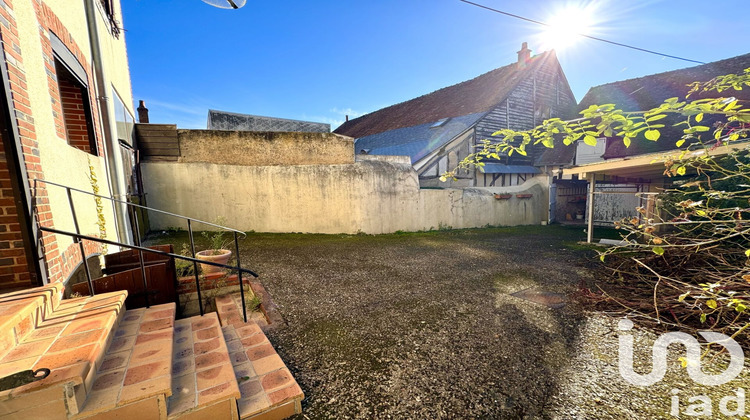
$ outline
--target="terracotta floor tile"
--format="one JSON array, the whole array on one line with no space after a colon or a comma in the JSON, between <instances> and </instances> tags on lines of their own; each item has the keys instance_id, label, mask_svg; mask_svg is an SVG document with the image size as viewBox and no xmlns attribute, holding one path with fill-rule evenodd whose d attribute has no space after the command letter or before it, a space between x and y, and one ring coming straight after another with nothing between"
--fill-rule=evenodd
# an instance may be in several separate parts
<instances>
[{"instance_id":1,"label":"terracotta floor tile","mask_svg":"<svg viewBox=\"0 0 750 420\"><path fill-rule=\"evenodd\" d=\"M192 329L194 332L197 331L219 325L219 324L215 316L207 315L192 322Z\"/></svg>"},{"instance_id":2,"label":"terracotta floor tile","mask_svg":"<svg viewBox=\"0 0 750 420\"><path fill-rule=\"evenodd\" d=\"M112 353L105 355L100 366L99 370L102 372L112 370L126 366L130 358L131 350L127 350L119 352L115 353Z\"/></svg>"},{"instance_id":3,"label":"terracotta floor tile","mask_svg":"<svg viewBox=\"0 0 750 420\"><path fill-rule=\"evenodd\" d=\"M167 328L172 328L174 322L173 318L161 318L163 319L158 319L141 323L139 330L139 334L155 331Z\"/></svg>"},{"instance_id":4,"label":"terracotta floor tile","mask_svg":"<svg viewBox=\"0 0 750 420\"><path fill-rule=\"evenodd\" d=\"M174 358L176 359L180 359L191 358L192 360L193 353L194 355L192 347L183 347L179 349L176 349L173 353Z\"/></svg>"},{"instance_id":5,"label":"terracotta floor tile","mask_svg":"<svg viewBox=\"0 0 750 420\"><path fill-rule=\"evenodd\" d=\"M230 341L226 341L227 348L230 353L238 352L243 350L243 343L239 340L234 340Z\"/></svg>"},{"instance_id":6,"label":"terracotta floor tile","mask_svg":"<svg viewBox=\"0 0 750 420\"><path fill-rule=\"evenodd\" d=\"M21 343L8 352L2 359L2 363L33 357L38 357L44 353L54 341L54 337L41 340Z\"/></svg>"},{"instance_id":7,"label":"terracotta floor tile","mask_svg":"<svg viewBox=\"0 0 750 420\"><path fill-rule=\"evenodd\" d=\"M254 322L249 322L244 326L235 329L237 334L238 334L239 338L243 338L262 332L259 326Z\"/></svg>"},{"instance_id":8,"label":"terracotta floor tile","mask_svg":"<svg viewBox=\"0 0 750 420\"><path fill-rule=\"evenodd\" d=\"M202 406L223 399L231 397L239 398L240 396L239 391L235 382L228 382L203 390L198 393L198 397L197 406Z\"/></svg>"},{"instance_id":9,"label":"terracotta floor tile","mask_svg":"<svg viewBox=\"0 0 750 420\"><path fill-rule=\"evenodd\" d=\"M177 376L196 371L195 370L195 364L193 358L184 358L184 359L173 361L172 366L172 375Z\"/></svg>"},{"instance_id":10,"label":"terracotta floor tile","mask_svg":"<svg viewBox=\"0 0 750 420\"><path fill-rule=\"evenodd\" d=\"M218 349L221 347L221 339L217 337L207 341L195 342L194 345L194 355L200 355L205 354Z\"/></svg>"},{"instance_id":11,"label":"terracotta floor tile","mask_svg":"<svg viewBox=\"0 0 750 420\"><path fill-rule=\"evenodd\" d=\"M161 377L152 379L123 387L119 395L118 405L123 405L137 400L142 399L159 394L171 394L171 376L166 375Z\"/></svg>"},{"instance_id":12,"label":"terracotta floor tile","mask_svg":"<svg viewBox=\"0 0 750 420\"><path fill-rule=\"evenodd\" d=\"M230 353L230 359L232 364L235 365L247 362L249 362L249 360L246 355L244 349L243 350L232 353Z\"/></svg>"},{"instance_id":13,"label":"terracotta floor tile","mask_svg":"<svg viewBox=\"0 0 750 420\"><path fill-rule=\"evenodd\" d=\"M112 340L108 348L108 352L113 353L126 350L131 350L135 345L136 336L126 336L124 337L119 337L112 339Z\"/></svg>"},{"instance_id":14,"label":"terracotta floor tile","mask_svg":"<svg viewBox=\"0 0 750 420\"><path fill-rule=\"evenodd\" d=\"M137 366L128 366L123 383L124 386L136 384L155 378L170 374L171 368L168 358L164 360L158 361Z\"/></svg>"},{"instance_id":15,"label":"terracotta floor tile","mask_svg":"<svg viewBox=\"0 0 750 420\"><path fill-rule=\"evenodd\" d=\"M29 334L24 341L31 341L40 339L44 339L57 336L65 327L65 325L56 325L40 328L38 328L31 332Z\"/></svg>"},{"instance_id":16,"label":"terracotta floor tile","mask_svg":"<svg viewBox=\"0 0 750 420\"><path fill-rule=\"evenodd\" d=\"M100 346L96 342L88 345L57 353L49 353L42 356L37 363L37 366L52 369L75 364L80 362L89 361Z\"/></svg>"},{"instance_id":17,"label":"terracotta floor tile","mask_svg":"<svg viewBox=\"0 0 750 420\"><path fill-rule=\"evenodd\" d=\"M238 406L241 418L245 418L251 416L269 408L271 404L264 393L260 393L252 397L243 398L238 401Z\"/></svg>"},{"instance_id":18,"label":"terracotta floor tile","mask_svg":"<svg viewBox=\"0 0 750 420\"><path fill-rule=\"evenodd\" d=\"M197 397L194 378L192 374L172 378L172 395L168 400L168 413L171 415L189 410L196 407Z\"/></svg>"},{"instance_id":19,"label":"terracotta floor tile","mask_svg":"<svg viewBox=\"0 0 750 420\"><path fill-rule=\"evenodd\" d=\"M56 340L49 349L50 352L56 352L74 348L98 342L104 339L106 331L102 329L95 329L79 333L66 335L63 335Z\"/></svg>"},{"instance_id":20,"label":"terracotta floor tile","mask_svg":"<svg viewBox=\"0 0 750 420\"><path fill-rule=\"evenodd\" d=\"M174 318L175 312L174 308L157 310L152 310L155 308L151 308L151 310L147 310L143 317L143 322L149 321L166 318Z\"/></svg>"},{"instance_id":21,"label":"terracotta floor tile","mask_svg":"<svg viewBox=\"0 0 750 420\"><path fill-rule=\"evenodd\" d=\"M262 385L260 381L256 379L250 379L246 380L238 379L238 384L242 397L244 398L253 396L263 391Z\"/></svg>"},{"instance_id":22,"label":"terracotta floor tile","mask_svg":"<svg viewBox=\"0 0 750 420\"><path fill-rule=\"evenodd\" d=\"M132 351L130 364L140 364L148 361L170 357L172 353L171 343L165 343L162 341L154 341L139 345L136 344Z\"/></svg>"},{"instance_id":23,"label":"terracotta floor tile","mask_svg":"<svg viewBox=\"0 0 750 420\"><path fill-rule=\"evenodd\" d=\"M268 393L272 392L290 385L295 382L294 378L288 369L284 368L267 374L261 377L260 380L264 391Z\"/></svg>"},{"instance_id":24,"label":"terracotta floor tile","mask_svg":"<svg viewBox=\"0 0 750 420\"><path fill-rule=\"evenodd\" d=\"M255 334L244 338L240 339L241 344L246 348L261 344L269 342L264 334Z\"/></svg>"},{"instance_id":25,"label":"terracotta floor tile","mask_svg":"<svg viewBox=\"0 0 750 420\"><path fill-rule=\"evenodd\" d=\"M194 341L198 341L207 340L219 337L219 330L218 326L216 327L212 327L204 329L194 332L194 338L193 336Z\"/></svg>"},{"instance_id":26,"label":"terracotta floor tile","mask_svg":"<svg viewBox=\"0 0 750 420\"><path fill-rule=\"evenodd\" d=\"M234 340L239 338L233 326L227 326L226 327L222 327L222 330L225 340L228 341Z\"/></svg>"},{"instance_id":27,"label":"terracotta floor tile","mask_svg":"<svg viewBox=\"0 0 750 420\"><path fill-rule=\"evenodd\" d=\"M114 337L118 338L125 337L133 336L137 335L140 327L140 323L130 323L132 324L122 325L115 331Z\"/></svg>"},{"instance_id":28,"label":"terracotta floor tile","mask_svg":"<svg viewBox=\"0 0 750 420\"><path fill-rule=\"evenodd\" d=\"M227 382L231 382L235 381L234 371L231 365L227 364L217 366L196 373L197 387L199 391Z\"/></svg>"},{"instance_id":29,"label":"terracotta floor tile","mask_svg":"<svg viewBox=\"0 0 750 420\"><path fill-rule=\"evenodd\" d=\"M143 317L143 312L135 312L131 310L127 310L119 324L122 326L127 325L134 323L140 323Z\"/></svg>"},{"instance_id":30,"label":"terracotta floor tile","mask_svg":"<svg viewBox=\"0 0 750 420\"><path fill-rule=\"evenodd\" d=\"M136 341L137 345L151 341L158 340L167 340L171 341L173 339L173 335L172 330L167 329L165 330L160 330L148 333L138 334Z\"/></svg>"},{"instance_id":31,"label":"terracotta floor tile","mask_svg":"<svg viewBox=\"0 0 750 420\"><path fill-rule=\"evenodd\" d=\"M116 315L113 312L96 316L84 317L71 321L69 325L63 330L62 335L66 335L75 334L91 330L110 328L114 321Z\"/></svg>"},{"instance_id":32,"label":"terracotta floor tile","mask_svg":"<svg viewBox=\"0 0 750 420\"><path fill-rule=\"evenodd\" d=\"M260 359L253 361L252 365L257 375L261 376L267 373L286 367L282 359L276 354Z\"/></svg>"},{"instance_id":33,"label":"terracotta floor tile","mask_svg":"<svg viewBox=\"0 0 750 420\"><path fill-rule=\"evenodd\" d=\"M303 398L304 395L300 387L295 383L292 385L274 392L268 394L268 398L272 406L274 405L278 405L296 398Z\"/></svg>"},{"instance_id":34,"label":"terracotta floor tile","mask_svg":"<svg viewBox=\"0 0 750 420\"><path fill-rule=\"evenodd\" d=\"M229 357L227 353L223 352L213 352L197 356L195 359L196 370L202 370L209 367L222 363L229 363Z\"/></svg>"},{"instance_id":35,"label":"terracotta floor tile","mask_svg":"<svg viewBox=\"0 0 750 420\"><path fill-rule=\"evenodd\" d=\"M91 389L94 391L102 391L110 389L115 388L119 389L122 385L125 374L125 369L120 369L114 371L101 374L96 378L93 384Z\"/></svg>"},{"instance_id":36,"label":"terracotta floor tile","mask_svg":"<svg viewBox=\"0 0 750 420\"><path fill-rule=\"evenodd\" d=\"M238 382L244 378L251 379L256 379L258 376L252 363L248 362L232 366L235 373L235 377Z\"/></svg>"},{"instance_id":37,"label":"terracotta floor tile","mask_svg":"<svg viewBox=\"0 0 750 420\"><path fill-rule=\"evenodd\" d=\"M250 348L246 353L249 360L253 361L276 354L275 351L270 343L265 343L267 344L263 344Z\"/></svg>"}]
</instances>

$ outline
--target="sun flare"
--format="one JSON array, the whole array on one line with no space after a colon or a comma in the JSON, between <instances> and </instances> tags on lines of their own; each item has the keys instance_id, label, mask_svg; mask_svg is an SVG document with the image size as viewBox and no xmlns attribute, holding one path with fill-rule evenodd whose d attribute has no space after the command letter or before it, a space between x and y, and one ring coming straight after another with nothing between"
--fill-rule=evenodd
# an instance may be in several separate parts
<instances>
[{"instance_id":1,"label":"sun flare","mask_svg":"<svg viewBox=\"0 0 750 420\"><path fill-rule=\"evenodd\" d=\"M579 6L569 6L560 10L545 21L548 25L541 35L541 44L545 50L552 49L559 51L572 47L583 38L580 34L588 34L593 27L594 23L593 11L591 7Z\"/></svg>"}]
</instances>

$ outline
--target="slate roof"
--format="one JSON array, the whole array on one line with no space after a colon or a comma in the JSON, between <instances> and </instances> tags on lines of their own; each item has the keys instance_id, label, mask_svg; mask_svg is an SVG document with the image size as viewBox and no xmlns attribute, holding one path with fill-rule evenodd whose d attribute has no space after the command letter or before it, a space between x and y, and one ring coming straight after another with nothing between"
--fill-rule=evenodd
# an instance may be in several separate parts
<instances>
[{"instance_id":1,"label":"slate roof","mask_svg":"<svg viewBox=\"0 0 750 420\"><path fill-rule=\"evenodd\" d=\"M554 51L548 51L531 58L521 70L515 62L506 66L496 69L470 80L438 90L411 100L387 107L348 121L337 128L333 133L359 138L391 130L434 122L444 118L453 117L488 111L499 103L525 78L531 75L540 67L548 63L558 63Z\"/></svg>"},{"instance_id":2,"label":"slate roof","mask_svg":"<svg viewBox=\"0 0 750 420\"><path fill-rule=\"evenodd\" d=\"M480 167L480 171L484 173L488 173L493 174L497 173L500 174L540 174L541 172L539 169L533 166L523 165L508 165L500 163L485 163L485 166Z\"/></svg>"},{"instance_id":3,"label":"slate roof","mask_svg":"<svg viewBox=\"0 0 750 420\"><path fill-rule=\"evenodd\" d=\"M355 153L361 154L363 150L372 155L405 155L410 157L413 164L449 142L457 136L474 125L486 113L480 112L448 119L445 123L437 127L432 127L438 120L414 126L396 129L377 134L361 137L355 141Z\"/></svg>"},{"instance_id":4,"label":"slate roof","mask_svg":"<svg viewBox=\"0 0 750 420\"><path fill-rule=\"evenodd\" d=\"M207 126L209 130L255 131L278 132L307 132L330 133L330 124L313 122L243 114L214 110L209 110Z\"/></svg>"},{"instance_id":5,"label":"slate roof","mask_svg":"<svg viewBox=\"0 0 750 420\"><path fill-rule=\"evenodd\" d=\"M591 105L613 103L625 111L647 110L658 106L665 100L672 97L684 98L689 90L688 84L695 81L704 82L718 76L733 73L742 73L744 69L750 68L750 53L735 57L688 68L651 75L592 87L579 103L579 110L587 108ZM661 129L661 138L656 142L648 141L642 135L635 139L629 148L625 149L625 156L675 149L675 143L682 134L683 127L671 127L682 119L677 119L665 119L661 121L667 126ZM714 92L700 95L692 94L689 100L714 97L733 97L750 101L750 90L746 89L741 91L726 91L719 93ZM701 124L710 126L715 121L707 117Z\"/></svg>"}]
</instances>

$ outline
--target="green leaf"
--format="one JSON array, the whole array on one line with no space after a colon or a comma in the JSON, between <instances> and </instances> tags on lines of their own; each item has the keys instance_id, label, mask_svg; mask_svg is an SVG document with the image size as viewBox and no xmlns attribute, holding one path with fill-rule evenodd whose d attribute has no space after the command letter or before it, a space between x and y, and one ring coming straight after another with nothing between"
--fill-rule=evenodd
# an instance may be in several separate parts
<instances>
[{"instance_id":1,"label":"green leaf","mask_svg":"<svg viewBox=\"0 0 750 420\"><path fill-rule=\"evenodd\" d=\"M631 143L631 138L627 137L624 137L623 139L623 143L626 147L630 147Z\"/></svg>"},{"instance_id":2,"label":"green leaf","mask_svg":"<svg viewBox=\"0 0 750 420\"><path fill-rule=\"evenodd\" d=\"M679 175L685 175L686 173L686 168L684 166L680 166L682 167L677 168L676 173Z\"/></svg>"},{"instance_id":3,"label":"green leaf","mask_svg":"<svg viewBox=\"0 0 750 420\"><path fill-rule=\"evenodd\" d=\"M667 115L663 114L657 114L646 119L646 122L650 122L659 120L667 117Z\"/></svg>"},{"instance_id":4,"label":"green leaf","mask_svg":"<svg viewBox=\"0 0 750 420\"><path fill-rule=\"evenodd\" d=\"M701 122L703 118L704 114L702 113L700 113L695 116L695 121L697 122Z\"/></svg>"},{"instance_id":5,"label":"green leaf","mask_svg":"<svg viewBox=\"0 0 750 420\"><path fill-rule=\"evenodd\" d=\"M694 131L701 132L709 131L710 129L709 127L705 126L693 126L692 128Z\"/></svg>"},{"instance_id":6,"label":"green leaf","mask_svg":"<svg viewBox=\"0 0 750 420\"><path fill-rule=\"evenodd\" d=\"M605 257L606 255L605 254L601 254L599 258L601 262L604 262L605 261Z\"/></svg>"},{"instance_id":7,"label":"green leaf","mask_svg":"<svg viewBox=\"0 0 750 420\"><path fill-rule=\"evenodd\" d=\"M706 302L706 304L707 306L712 309L716 309L718 306L717 302L715 300L711 299Z\"/></svg>"},{"instance_id":8,"label":"green leaf","mask_svg":"<svg viewBox=\"0 0 750 420\"><path fill-rule=\"evenodd\" d=\"M690 292L687 292L679 296L678 301L679 302L683 302L690 294Z\"/></svg>"},{"instance_id":9,"label":"green leaf","mask_svg":"<svg viewBox=\"0 0 750 420\"><path fill-rule=\"evenodd\" d=\"M704 313L703 312L700 316L700 321L701 323L705 323L706 321L707 315Z\"/></svg>"},{"instance_id":10,"label":"green leaf","mask_svg":"<svg viewBox=\"0 0 750 420\"><path fill-rule=\"evenodd\" d=\"M749 249L745 251L745 253L746 257L750 258L750 249Z\"/></svg>"},{"instance_id":11,"label":"green leaf","mask_svg":"<svg viewBox=\"0 0 750 420\"><path fill-rule=\"evenodd\" d=\"M678 147L678 148L682 146L685 142L685 140L683 139L676 141L676 147Z\"/></svg>"},{"instance_id":12,"label":"green leaf","mask_svg":"<svg viewBox=\"0 0 750 420\"><path fill-rule=\"evenodd\" d=\"M657 247L659 246L655 247L652 250L655 254L660 255L660 256L664 254L665 251L664 250L662 247Z\"/></svg>"},{"instance_id":13,"label":"green leaf","mask_svg":"<svg viewBox=\"0 0 750 420\"><path fill-rule=\"evenodd\" d=\"M647 139L651 141L657 141L660 137L660 133L659 131L654 129L651 129L646 131L645 132L644 134L646 138Z\"/></svg>"},{"instance_id":14,"label":"green leaf","mask_svg":"<svg viewBox=\"0 0 750 420\"><path fill-rule=\"evenodd\" d=\"M747 310L747 306L745 305L746 304L738 303L735 308L736 311L740 313L744 312Z\"/></svg>"},{"instance_id":15,"label":"green leaf","mask_svg":"<svg viewBox=\"0 0 750 420\"><path fill-rule=\"evenodd\" d=\"M590 135L586 135L584 138L585 145L586 144L590 146L596 146L597 144L597 139L594 137Z\"/></svg>"}]
</instances>

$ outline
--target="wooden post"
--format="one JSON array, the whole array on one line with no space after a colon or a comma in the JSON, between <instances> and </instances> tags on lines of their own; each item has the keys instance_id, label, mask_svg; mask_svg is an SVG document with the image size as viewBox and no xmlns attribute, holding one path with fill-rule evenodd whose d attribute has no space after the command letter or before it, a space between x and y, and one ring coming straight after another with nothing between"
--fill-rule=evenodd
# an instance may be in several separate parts
<instances>
[{"instance_id":1,"label":"wooden post","mask_svg":"<svg viewBox=\"0 0 750 420\"><path fill-rule=\"evenodd\" d=\"M587 177L589 184L589 193L587 205L587 242L592 244L593 240L593 225L595 188L596 186L595 175L596 174L592 173L587 175Z\"/></svg>"}]
</instances>

